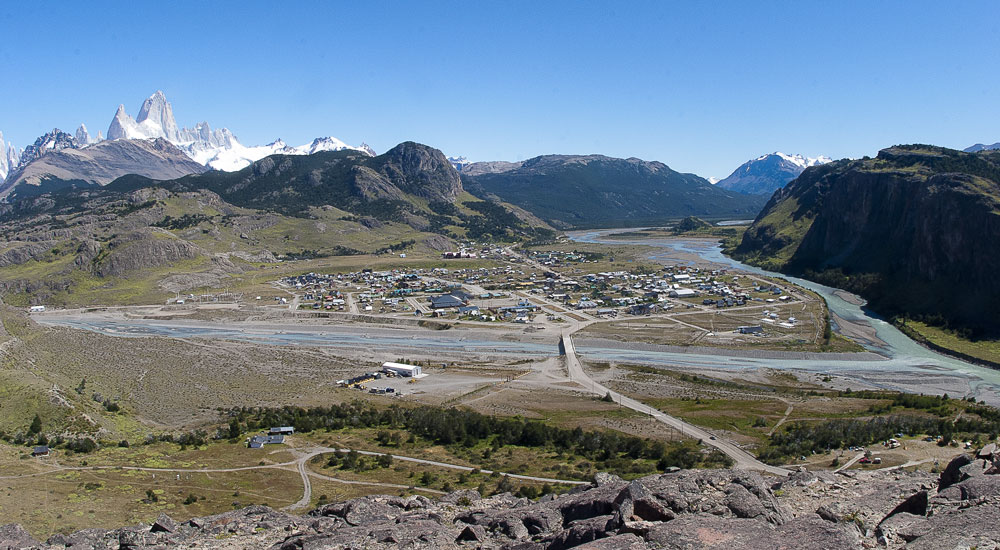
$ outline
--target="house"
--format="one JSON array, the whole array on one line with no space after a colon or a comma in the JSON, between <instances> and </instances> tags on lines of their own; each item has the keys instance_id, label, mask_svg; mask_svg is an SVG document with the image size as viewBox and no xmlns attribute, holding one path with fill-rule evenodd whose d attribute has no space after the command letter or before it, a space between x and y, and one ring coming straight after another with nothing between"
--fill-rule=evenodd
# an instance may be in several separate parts
<instances>
[{"instance_id":1,"label":"house","mask_svg":"<svg viewBox=\"0 0 1000 550\"><path fill-rule=\"evenodd\" d=\"M284 435L278 435L258 435L251 437L248 443L248 448L260 448L264 445L275 444L284 444Z\"/></svg>"},{"instance_id":2,"label":"house","mask_svg":"<svg viewBox=\"0 0 1000 550\"><path fill-rule=\"evenodd\" d=\"M742 326L738 328L739 334L753 334L755 335L760 334L764 334L764 330L762 326L758 325L753 326Z\"/></svg>"},{"instance_id":3,"label":"house","mask_svg":"<svg viewBox=\"0 0 1000 550\"><path fill-rule=\"evenodd\" d=\"M391 362L387 362L382 364L382 370L385 372L395 374L404 377L417 377L422 374L422 370L420 366L403 364Z\"/></svg>"},{"instance_id":4,"label":"house","mask_svg":"<svg viewBox=\"0 0 1000 550\"><path fill-rule=\"evenodd\" d=\"M457 308L460 315L479 315L480 311L478 306L465 306Z\"/></svg>"},{"instance_id":5,"label":"house","mask_svg":"<svg viewBox=\"0 0 1000 550\"><path fill-rule=\"evenodd\" d=\"M455 295L449 294L442 295L436 296L429 298L432 309L445 309L458 308L466 305L465 301Z\"/></svg>"},{"instance_id":6,"label":"house","mask_svg":"<svg viewBox=\"0 0 1000 550\"><path fill-rule=\"evenodd\" d=\"M268 434L273 434L290 435L294 434L294 427L288 426L284 426L280 427L271 427Z\"/></svg>"},{"instance_id":7,"label":"house","mask_svg":"<svg viewBox=\"0 0 1000 550\"><path fill-rule=\"evenodd\" d=\"M50 450L48 446L35 446L32 452L32 456L47 456L50 454Z\"/></svg>"},{"instance_id":8,"label":"house","mask_svg":"<svg viewBox=\"0 0 1000 550\"><path fill-rule=\"evenodd\" d=\"M633 315L647 315L655 313L658 309L658 306L655 304L635 304L629 308L629 313Z\"/></svg>"}]
</instances>

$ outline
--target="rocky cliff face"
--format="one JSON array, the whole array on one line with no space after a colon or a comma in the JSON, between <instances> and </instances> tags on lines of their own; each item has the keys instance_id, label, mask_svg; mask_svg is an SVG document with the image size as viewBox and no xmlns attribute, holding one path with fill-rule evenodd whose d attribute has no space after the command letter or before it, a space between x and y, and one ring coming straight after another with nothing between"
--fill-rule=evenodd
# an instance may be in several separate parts
<instances>
[{"instance_id":1,"label":"rocky cliff face","mask_svg":"<svg viewBox=\"0 0 1000 550\"><path fill-rule=\"evenodd\" d=\"M811 169L774 195L736 248L734 256L763 266L797 274L810 274L824 282L862 293L878 311L940 318L954 325L982 332L996 329L994 315L1000 305L1000 294L991 290L1000 265L1000 245L994 237L1000 234L1000 153L987 152L972 154L924 146L908 146L885 149L874 159L843 161Z\"/></svg>"},{"instance_id":2,"label":"rocky cliff face","mask_svg":"<svg viewBox=\"0 0 1000 550\"><path fill-rule=\"evenodd\" d=\"M506 493L483 499L476 491L462 490L433 501L423 497L370 496L323 506L302 517L258 506L178 523L165 514L152 523L111 530L91 529L67 535L54 535L42 544L17 524L0 527L0 548L93 549L186 548L218 549L269 548L273 550L338 549L515 549L519 550L764 549L828 550L870 548L907 549L1000 548L1000 538L993 526L1000 516L1000 459L992 455L977 459L965 454L952 461L941 476L897 471L851 472L845 475L799 471L784 479L766 479L757 474L730 470L680 471L626 482L615 476L600 473L591 486L532 502Z\"/></svg>"},{"instance_id":3,"label":"rocky cliff face","mask_svg":"<svg viewBox=\"0 0 1000 550\"><path fill-rule=\"evenodd\" d=\"M462 190L461 180L458 173L441 151L415 142L404 142L368 163L373 169L400 190L432 201L453 202Z\"/></svg>"}]
</instances>

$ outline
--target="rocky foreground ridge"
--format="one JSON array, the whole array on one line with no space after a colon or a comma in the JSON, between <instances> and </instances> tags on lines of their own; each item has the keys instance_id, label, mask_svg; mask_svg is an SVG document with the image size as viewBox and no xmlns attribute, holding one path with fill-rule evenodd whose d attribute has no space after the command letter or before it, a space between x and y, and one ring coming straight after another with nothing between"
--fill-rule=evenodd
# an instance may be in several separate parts
<instances>
[{"instance_id":1,"label":"rocky foreground ridge","mask_svg":"<svg viewBox=\"0 0 1000 550\"><path fill-rule=\"evenodd\" d=\"M110 530L90 529L67 535L56 534L43 543L35 540L19 525L0 526L0 548L89 549L190 548L211 549L266 548L274 550L406 549L617 550L660 549L854 549L858 548L955 549L1000 549L1000 455L987 454L978 459L966 454L957 457L939 474L880 471L837 474L799 471L784 479L766 478L756 473L734 470L695 470L655 475L628 482L610 474L598 474L592 484L563 495L544 497L536 502L506 494L483 498L476 491L462 490L433 501L425 497L369 496L323 506L304 516L289 515L260 505L179 523L162 514L154 523Z\"/></svg>"}]
</instances>

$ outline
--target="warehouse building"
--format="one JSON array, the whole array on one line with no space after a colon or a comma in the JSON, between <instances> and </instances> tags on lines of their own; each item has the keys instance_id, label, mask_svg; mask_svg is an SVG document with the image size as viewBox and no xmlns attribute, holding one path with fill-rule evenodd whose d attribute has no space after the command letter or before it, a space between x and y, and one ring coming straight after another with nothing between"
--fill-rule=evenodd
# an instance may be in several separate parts
<instances>
[{"instance_id":1,"label":"warehouse building","mask_svg":"<svg viewBox=\"0 0 1000 550\"><path fill-rule=\"evenodd\" d=\"M387 362L382 364L382 371L404 377L419 377L422 373L421 367L416 365L410 365L391 362Z\"/></svg>"}]
</instances>

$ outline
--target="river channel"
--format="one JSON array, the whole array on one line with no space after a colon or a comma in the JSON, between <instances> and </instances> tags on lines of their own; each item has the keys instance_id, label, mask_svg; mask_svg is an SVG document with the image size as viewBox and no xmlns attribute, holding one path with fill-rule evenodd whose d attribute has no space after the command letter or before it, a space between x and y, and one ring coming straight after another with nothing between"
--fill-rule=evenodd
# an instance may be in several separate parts
<instances>
[{"instance_id":1,"label":"river channel","mask_svg":"<svg viewBox=\"0 0 1000 550\"><path fill-rule=\"evenodd\" d=\"M571 232L570 237L579 242L615 244L640 244L658 249L648 255L651 260L667 264L697 260L756 274L783 278L817 293L825 298L832 313L845 321L869 326L875 337L861 343L873 353L802 357L720 351L714 354L711 349L669 350L646 346L613 346L579 339L576 347L582 358L662 366L694 372L770 369L794 371L800 375L830 375L858 382L856 389L870 387L933 394L947 393L954 397L969 396L1000 407L1000 372L963 362L931 351L915 343L889 324L868 314L857 297L839 290L745 265L724 256L716 243L702 239L652 238L622 240L608 237L619 230ZM488 330L422 331L351 325L306 326L276 324L255 326L201 321L110 318L99 316L46 314L35 317L39 322L87 330L120 337L156 337L215 339L251 342L261 344L354 349L361 347L396 357L395 351L409 351L433 355L489 357L544 358L557 354L557 336L543 334L511 338L510 333Z\"/></svg>"},{"instance_id":2,"label":"river channel","mask_svg":"<svg viewBox=\"0 0 1000 550\"><path fill-rule=\"evenodd\" d=\"M971 395L995 405L1000 404L1000 371L968 363L930 350L913 341L891 324L875 316L863 308L863 299L847 292L810 281L764 270L735 260L724 255L719 244L707 239L688 239L667 237L629 238L612 238L615 233L638 230L630 228L570 232L568 237L577 242L617 245L632 244L662 249L646 255L650 260L666 264L681 264L689 262L692 256L721 267L733 268L757 275L781 278L817 293L826 300L829 310L834 316L849 322L870 327L876 338L859 341L865 348L888 358L881 361L761 360L750 364L788 369L847 374L866 380L884 388L929 393L949 392L948 387L954 387L959 393L951 392L951 397ZM705 364L716 366L723 362L720 357L709 355ZM726 362L733 366L749 366L744 359Z\"/></svg>"}]
</instances>

